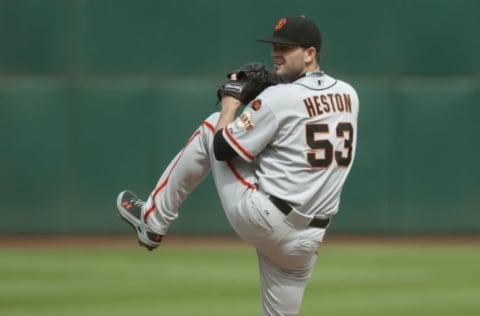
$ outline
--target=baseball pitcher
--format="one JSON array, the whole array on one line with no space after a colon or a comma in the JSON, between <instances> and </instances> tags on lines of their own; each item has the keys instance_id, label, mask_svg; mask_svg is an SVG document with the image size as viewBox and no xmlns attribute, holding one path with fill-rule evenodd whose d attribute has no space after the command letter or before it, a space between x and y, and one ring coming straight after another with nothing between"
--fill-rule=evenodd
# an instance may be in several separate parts
<instances>
[{"instance_id":1,"label":"baseball pitcher","mask_svg":"<svg viewBox=\"0 0 480 316\"><path fill-rule=\"evenodd\" d=\"M353 163L357 142L357 121L359 103L356 91L347 83L332 77L320 70L321 34L316 24L304 15L281 18L275 26L271 37L258 40L272 44L273 73L260 63L251 63L229 74L227 82L221 85L217 93L221 101L221 111L210 115L193 134L184 147L167 167L145 202L129 191L120 192L117 201L119 215L135 228L140 244L150 250L159 246L171 223L177 217L180 205L211 170L227 218L236 233L257 250L262 294L263 315L298 316L306 285L317 259L317 250L339 207L342 188ZM236 117L237 109L242 106L244 110Z\"/></svg>"}]
</instances>

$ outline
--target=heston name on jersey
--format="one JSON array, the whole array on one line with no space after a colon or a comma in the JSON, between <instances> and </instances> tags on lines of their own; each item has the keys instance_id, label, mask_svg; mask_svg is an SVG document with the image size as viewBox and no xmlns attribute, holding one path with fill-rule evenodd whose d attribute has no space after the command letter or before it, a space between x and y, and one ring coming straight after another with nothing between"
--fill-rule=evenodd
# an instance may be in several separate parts
<instances>
[{"instance_id":1,"label":"heston name on jersey","mask_svg":"<svg viewBox=\"0 0 480 316\"><path fill-rule=\"evenodd\" d=\"M352 113L351 104L351 98L350 94L342 93L344 94L337 93L333 94L324 94L316 95L303 99L306 109L308 113L309 117L319 116L325 113L338 112L345 112Z\"/></svg>"}]
</instances>

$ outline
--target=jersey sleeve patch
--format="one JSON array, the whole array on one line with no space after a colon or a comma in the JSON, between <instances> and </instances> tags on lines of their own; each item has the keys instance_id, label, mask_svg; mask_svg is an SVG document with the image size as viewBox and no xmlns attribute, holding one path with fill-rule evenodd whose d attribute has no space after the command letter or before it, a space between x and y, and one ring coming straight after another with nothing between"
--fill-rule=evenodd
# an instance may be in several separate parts
<instances>
[{"instance_id":1,"label":"jersey sleeve patch","mask_svg":"<svg viewBox=\"0 0 480 316\"><path fill-rule=\"evenodd\" d=\"M253 114L251 109L247 109L239 116L238 116L234 123L236 128L241 129L242 129L246 132L250 132L254 128L254 124L252 118L252 114Z\"/></svg>"},{"instance_id":2,"label":"jersey sleeve patch","mask_svg":"<svg viewBox=\"0 0 480 316\"><path fill-rule=\"evenodd\" d=\"M228 128L224 128L223 131L225 139L236 152L244 159L248 161L253 161L255 157L235 139L231 132Z\"/></svg>"},{"instance_id":3,"label":"jersey sleeve patch","mask_svg":"<svg viewBox=\"0 0 480 316\"><path fill-rule=\"evenodd\" d=\"M277 129L277 123L276 118L265 100L258 98L258 102L253 102L244 108L241 114L237 117L229 124L224 129L223 133L225 139L229 144L245 161L253 161L259 153L265 148L272 139ZM256 111L252 108L252 103L262 104L262 106Z\"/></svg>"},{"instance_id":4,"label":"jersey sleeve patch","mask_svg":"<svg viewBox=\"0 0 480 316\"><path fill-rule=\"evenodd\" d=\"M255 111L261 110L260 109L262 105L262 103L260 99L258 99L254 100L251 104L251 108Z\"/></svg>"}]
</instances>

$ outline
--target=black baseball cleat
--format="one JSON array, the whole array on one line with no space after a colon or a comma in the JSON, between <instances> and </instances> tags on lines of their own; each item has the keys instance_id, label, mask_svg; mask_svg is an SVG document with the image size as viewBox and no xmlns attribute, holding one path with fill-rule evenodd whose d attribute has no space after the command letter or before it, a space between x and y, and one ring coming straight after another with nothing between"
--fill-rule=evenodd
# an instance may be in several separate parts
<instances>
[{"instance_id":1,"label":"black baseball cleat","mask_svg":"<svg viewBox=\"0 0 480 316\"><path fill-rule=\"evenodd\" d=\"M120 217L135 229L139 244L151 251L159 246L163 236L159 234L149 231L147 224L143 221L144 208L145 202L140 199L133 193L129 191L123 191L118 195L117 202L118 213Z\"/></svg>"}]
</instances>

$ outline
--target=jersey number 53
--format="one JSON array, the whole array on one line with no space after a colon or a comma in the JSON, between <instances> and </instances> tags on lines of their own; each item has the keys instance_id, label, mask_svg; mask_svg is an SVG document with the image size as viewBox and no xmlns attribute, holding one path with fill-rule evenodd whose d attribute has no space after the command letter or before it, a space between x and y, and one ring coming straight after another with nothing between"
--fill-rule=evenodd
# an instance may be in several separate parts
<instances>
[{"instance_id":1,"label":"jersey number 53","mask_svg":"<svg viewBox=\"0 0 480 316\"><path fill-rule=\"evenodd\" d=\"M329 125L324 123L312 124L306 124L306 142L310 149L307 153L307 159L312 168L319 169L324 169L330 166L334 159L339 166L346 167L350 164L352 160L354 132L352 124L347 122L340 122L335 126L336 133L336 137L343 139L343 150L338 150L334 151L334 147L329 139L322 138L318 136L319 134L329 136ZM323 150L323 157L319 158L318 152Z\"/></svg>"}]
</instances>

